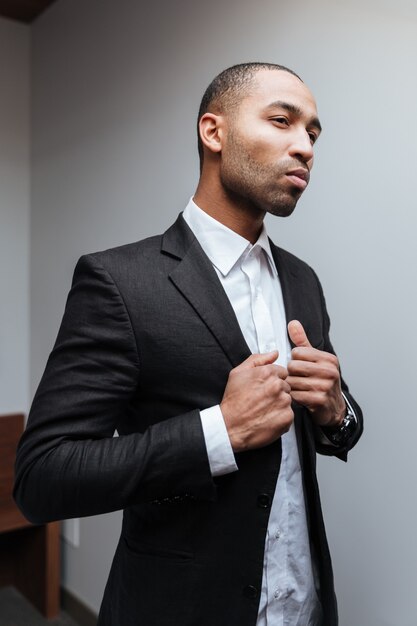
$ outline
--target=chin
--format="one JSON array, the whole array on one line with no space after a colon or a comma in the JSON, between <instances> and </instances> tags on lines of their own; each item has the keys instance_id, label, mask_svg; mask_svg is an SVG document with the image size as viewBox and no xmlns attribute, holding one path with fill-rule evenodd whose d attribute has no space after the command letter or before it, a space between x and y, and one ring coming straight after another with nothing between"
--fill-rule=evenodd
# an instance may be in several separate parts
<instances>
[{"instance_id":1,"label":"chin","mask_svg":"<svg viewBox=\"0 0 417 626\"><path fill-rule=\"evenodd\" d=\"M281 202L279 205L271 205L266 208L266 212L272 215L279 217L288 217L292 214L296 207L296 203L283 205Z\"/></svg>"},{"instance_id":2,"label":"chin","mask_svg":"<svg viewBox=\"0 0 417 626\"><path fill-rule=\"evenodd\" d=\"M289 217L295 209L298 201L301 194L282 193L282 190L281 193L271 193L268 197L264 198L263 207L262 207L265 212L278 217Z\"/></svg>"}]
</instances>

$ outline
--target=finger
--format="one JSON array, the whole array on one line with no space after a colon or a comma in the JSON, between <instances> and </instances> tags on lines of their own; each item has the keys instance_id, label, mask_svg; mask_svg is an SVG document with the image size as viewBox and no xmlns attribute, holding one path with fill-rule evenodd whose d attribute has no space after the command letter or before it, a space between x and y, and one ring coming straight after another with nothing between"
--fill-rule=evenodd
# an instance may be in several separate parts
<instances>
[{"instance_id":1,"label":"finger","mask_svg":"<svg viewBox=\"0 0 417 626\"><path fill-rule=\"evenodd\" d=\"M300 405L305 406L309 408L312 406L311 399L312 401L312 395L310 391L306 391L302 390L301 391L295 390L291 390L291 394L290 394L293 401Z\"/></svg>"},{"instance_id":2,"label":"finger","mask_svg":"<svg viewBox=\"0 0 417 626\"><path fill-rule=\"evenodd\" d=\"M238 370L260 366L273 364L278 358L279 354L277 350L271 352L259 354L254 354L250 355L247 359L237 366L235 369Z\"/></svg>"},{"instance_id":3,"label":"finger","mask_svg":"<svg viewBox=\"0 0 417 626\"><path fill-rule=\"evenodd\" d=\"M291 363L301 362L310 363L318 363L325 362L327 358L323 357L323 352L313 347L309 348L300 346L292 349L291 354Z\"/></svg>"},{"instance_id":4,"label":"finger","mask_svg":"<svg viewBox=\"0 0 417 626\"><path fill-rule=\"evenodd\" d=\"M291 359L287 366L289 372L292 373L296 371L298 372L304 369L307 375L311 375L311 371L316 371L319 376L321 372L324 375L332 376L336 373L340 377L340 372L339 361L335 355L315 348L296 347L291 350Z\"/></svg>"},{"instance_id":5,"label":"finger","mask_svg":"<svg viewBox=\"0 0 417 626\"><path fill-rule=\"evenodd\" d=\"M317 410L320 406L325 406L326 401L326 397L324 393L320 391L308 390L309 391L301 390L292 390L291 395L292 399L299 404L307 407L311 411Z\"/></svg>"},{"instance_id":6,"label":"finger","mask_svg":"<svg viewBox=\"0 0 417 626\"><path fill-rule=\"evenodd\" d=\"M285 381L290 385L291 393L295 392L304 391L309 391L317 389L318 386L320 386L320 381L316 381L316 379L307 378L305 377L289 376Z\"/></svg>"},{"instance_id":7,"label":"finger","mask_svg":"<svg viewBox=\"0 0 417 626\"><path fill-rule=\"evenodd\" d=\"M290 376L314 376L316 377L325 376L327 372L326 364L323 365L322 362L315 362L311 359L306 360L300 359L293 359L287 364L287 369Z\"/></svg>"},{"instance_id":8,"label":"finger","mask_svg":"<svg viewBox=\"0 0 417 626\"><path fill-rule=\"evenodd\" d=\"M315 380L330 381L337 381L340 377L339 370L330 363L323 361L317 362L297 360L292 360L288 365L288 372L290 377L299 377L314 378Z\"/></svg>"},{"instance_id":9,"label":"finger","mask_svg":"<svg viewBox=\"0 0 417 626\"><path fill-rule=\"evenodd\" d=\"M288 325L288 333L291 340L295 346L300 347L312 347L308 339L304 329L301 323L297 320L291 320Z\"/></svg>"},{"instance_id":10,"label":"finger","mask_svg":"<svg viewBox=\"0 0 417 626\"><path fill-rule=\"evenodd\" d=\"M275 365L276 371L277 374L280 379L284 380L287 378L288 374L288 370L284 367L279 365Z\"/></svg>"},{"instance_id":11,"label":"finger","mask_svg":"<svg viewBox=\"0 0 417 626\"><path fill-rule=\"evenodd\" d=\"M285 380L274 378L276 379L270 379L268 383L265 387L265 393L269 394L271 391L275 394L280 394L282 398L284 394L290 396L291 392L291 388L287 381Z\"/></svg>"},{"instance_id":12,"label":"finger","mask_svg":"<svg viewBox=\"0 0 417 626\"><path fill-rule=\"evenodd\" d=\"M266 378L270 376L275 378L279 378L284 381L288 375L288 369L280 365L273 363L275 364L270 364L262 366L262 373Z\"/></svg>"}]
</instances>

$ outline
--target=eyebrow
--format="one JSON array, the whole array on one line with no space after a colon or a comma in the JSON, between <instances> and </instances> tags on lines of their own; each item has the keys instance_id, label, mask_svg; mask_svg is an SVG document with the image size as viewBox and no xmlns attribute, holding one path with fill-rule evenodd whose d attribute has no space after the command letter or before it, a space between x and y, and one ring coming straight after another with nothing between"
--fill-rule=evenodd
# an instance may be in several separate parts
<instances>
[{"instance_id":1,"label":"eyebrow","mask_svg":"<svg viewBox=\"0 0 417 626\"><path fill-rule=\"evenodd\" d=\"M303 117L303 112L301 108L294 104L283 101L275 101L268 105L267 109L274 108L280 108L285 110L299 117ZM312 126L316 128L321 132L322 128L321 124L318 117L314 116L309 122L309 126Z\"/></svg>"}]
</instances>

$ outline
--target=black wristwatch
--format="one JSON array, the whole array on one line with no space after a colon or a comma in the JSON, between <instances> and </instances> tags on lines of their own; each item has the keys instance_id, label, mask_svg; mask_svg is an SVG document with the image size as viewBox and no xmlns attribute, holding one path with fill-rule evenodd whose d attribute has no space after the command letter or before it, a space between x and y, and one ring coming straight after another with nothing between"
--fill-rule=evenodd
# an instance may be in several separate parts
<instances>
[{"instance_id":1,"label":"black wristwatch","mask_svg":"<svg viewBox=\"0 0 417 626\"><path fill-rule=\"evenodd\" d=\"M346 414L340 426L336 427L323 426L322 431L332 444L339 447L346 445L356 429L357 423L356 417L349 403L345 397L346 405Z\"/></svg>"}]
</instances>

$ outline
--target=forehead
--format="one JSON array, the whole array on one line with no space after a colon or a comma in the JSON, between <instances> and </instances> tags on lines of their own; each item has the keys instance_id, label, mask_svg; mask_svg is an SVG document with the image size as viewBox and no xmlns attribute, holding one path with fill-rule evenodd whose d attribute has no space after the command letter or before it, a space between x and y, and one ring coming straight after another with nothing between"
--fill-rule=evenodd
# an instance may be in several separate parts
<instances>
[{"instance_id":1,"label":"forehead","mask_svg":"<svg viewBox=\"0 0 417 626\"><path fill-rule=\"evenodd\" d=\"M317 108L315 100L311 92L305 84L295 76L283 70L259 70L254 76L252 83L246 96L242 99L241 103L242 107L254 107L263 109L278 101L287 102L294 105L302 110L306 115L313 116L317 116Z\"/></svg>"}]
</instances>

